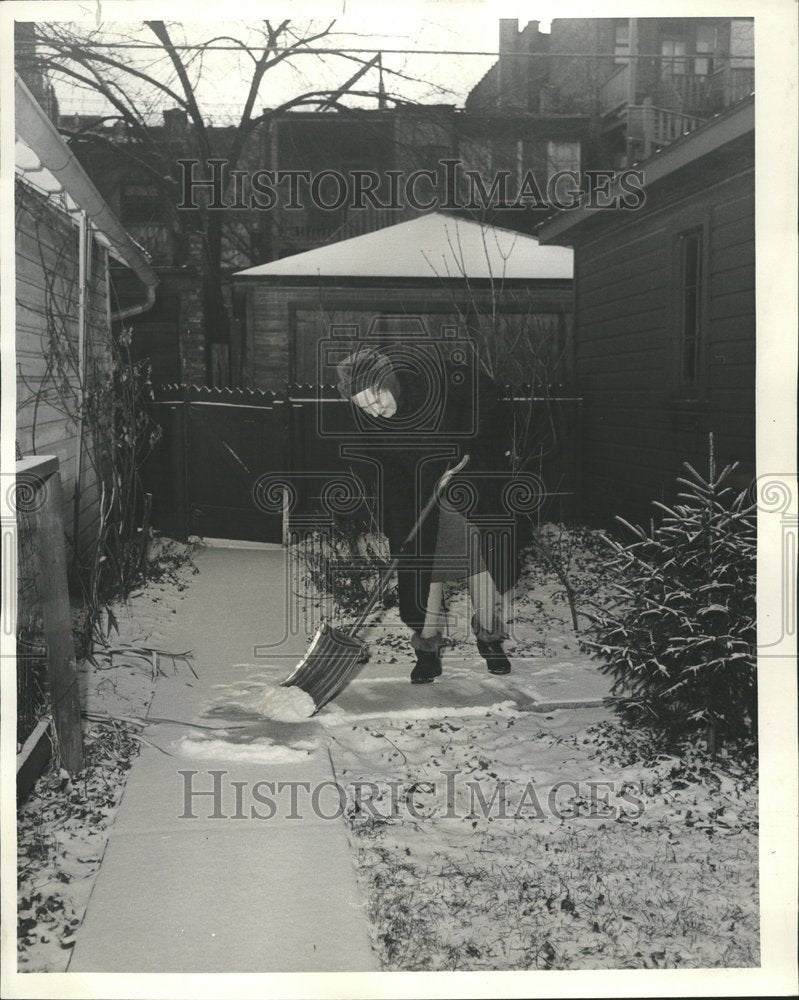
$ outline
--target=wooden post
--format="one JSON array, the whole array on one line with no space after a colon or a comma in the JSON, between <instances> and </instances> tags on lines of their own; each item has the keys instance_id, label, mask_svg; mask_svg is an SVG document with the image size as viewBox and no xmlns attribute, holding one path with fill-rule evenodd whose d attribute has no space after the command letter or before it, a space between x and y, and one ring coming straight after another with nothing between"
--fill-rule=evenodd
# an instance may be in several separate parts
<instances>
[{"instance_id":1,"label":"wooden post","mask_svg":"<svg viewBox=\"0 0 799 1000\"><path fill-rule=\"evenodd\" d=\"M655 139L655 111L650 97L644 98L641 110L642 120L643 144L643 157L647 158L651 155L653 146Z\"/></svg>"},{"instance_id":2,"label":"wooden post","mask_svg":"<svg viewBox=\"0 0 799 1000\"><path fill-rule=\"evenodd\" d=\"M176 533L179 541L187 542L190 528L189 501L187 483L187 473L188 398L188 390L183 386L182 401L170 407L172 416L171 453L171 467L173 478L173 488L177 513Z\"/></svg>"},{"instance_id":3,"label":"wooden post","mask_svg":"<svg viewBox=\"0 0 799 1000\"><path fill-rule=\"evenodd\" d=\"M637 103L637 70L638 38L637 19L631 17L628 22L629 55L627 80L626 135L625 167L630 168L634 160L634 141L631 135L631 118L633 110Z\"/></svg>"},{"instance_id":4,"label":"wooden post","mask_svg":"<svg viewBox=\"0 0 799 1000\"><path fill-rule=\"evenodd\" d=\"M28 481L34 481L39 492L33 505L36 529L36 550L38 565L38 586L41 598L47 656L51 707L61 765L73 775L83 768L82 729L77 667L71 625L72 621L68 595L61 485L58 458L36 456L17 463L17 477L24 475Z\"/></svg>"},{"instance_id":5,"label":"wooden post","mask_svg":"<svg viewBox=\"0 0 799 1000\"><path fill-rule=\"evenodd\" d=\"M574 488L575 497L574 512L575 522L580 523L583 516L583 444L584 420L583 397L576 399L575 444L574 453L575 457L574 468L574 475L575 479Z\"/></svg>"}]
</instances>

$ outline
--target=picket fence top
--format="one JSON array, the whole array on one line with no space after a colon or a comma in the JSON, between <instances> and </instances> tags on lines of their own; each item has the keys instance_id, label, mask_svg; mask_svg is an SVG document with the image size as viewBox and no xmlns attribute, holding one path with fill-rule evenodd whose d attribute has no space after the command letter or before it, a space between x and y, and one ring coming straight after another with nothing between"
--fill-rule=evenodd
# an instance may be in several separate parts
<instances>
[{"instance_id":1,"label":"picket fence top","mask_svg":"<svg viewBox=\"0 0 799 1000\"><path fill-rule=\"evenodd\" d=\"M346 402L341 397L336 386L331 384L288 382L282 390L256 388L207 386L184 383L169 383L151 384L152 400L160 403L195 402L212 402L269 406L289 402L314 402L318 400ZM501 398L508 401L549 402L582 402L582 397L574 393L573 388L562 384L552 384L546 387L534 387L529 383L513 385L506 383L499 385Z\"/></svg>"}]
</instances>

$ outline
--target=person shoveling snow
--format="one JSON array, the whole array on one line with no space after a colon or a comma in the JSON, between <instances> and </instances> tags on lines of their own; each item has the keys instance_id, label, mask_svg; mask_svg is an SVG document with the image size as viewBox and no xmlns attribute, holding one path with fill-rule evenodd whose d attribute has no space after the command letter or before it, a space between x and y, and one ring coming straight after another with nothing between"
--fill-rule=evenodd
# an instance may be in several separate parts
<instances>
[{"instance_id":1,"label":"person shoveling snow","mask_svg":"<svg viewBox=\"0 0 799 1000\"><path fill-rule=\"evenodd\" d=\"M514 533L507 534L508 515L513 513L518 486L530 493L530 484L515 482L509 468L510 426L503 416L496 384L468 362L468 351L450 349L449 362L403 344L394 364L390 355L362 346L337 365L340 394L352 404L356 425L379 451L375 460L382 465L383 503L379 505L382 525L394 557L354 624L338 629L325 622L314 637L305 656L282 685L300 687L314 698L316 712L337 696L356 674L367 656L357 634L396 570L400 617L412 631L411 644L417 660L409 678L413 684L429 683L442 674L441 651L444 645L443 583L466 576L473 608L472 623L478 650L492 675L508 675L512 666L502 647L503 631L499 606L518 575L519 566ZM433 471L439 476L428 502L418 512L419 500L426 491L420 480ZM430 432L430 405L441 410ZM445 455L457 447L460 459L453 465ZM460 476L469 464L469 477Z\"/></svg>"}]
</instances>

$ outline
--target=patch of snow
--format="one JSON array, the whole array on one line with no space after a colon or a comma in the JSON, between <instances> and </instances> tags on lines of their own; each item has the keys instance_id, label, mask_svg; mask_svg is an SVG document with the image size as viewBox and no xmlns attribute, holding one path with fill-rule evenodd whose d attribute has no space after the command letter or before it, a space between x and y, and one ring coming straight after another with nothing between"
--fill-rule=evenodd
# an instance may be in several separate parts
<instances>
[{"instance_id":1,"label":"patch of snow","mask_svg":"<svg viewBox=\"0 0 799 1000\"><path fill-rule=\"evenodd\" d=\"M378 709L373 712L349 713L332 704L326 707L322 714L326 723L337 725L359 721L365 718L378 717L382 720L392 721L436 719L459 717L478 717L489 715L517 716L522 714L513 700L507 700L483 707L474 705L454 707L450 706L412 707L400 710L388 711Z\"/></svg>"},{"instance_id":2,"label":"patch of snow","mask_svg":"<svg viewBox=\"0 0 799 1000\"><path fill-rule=\"evenodd\" d=\"M291 745L292 748L298 750L303 750L314 751L318 749L318 744L308 740L295 740Z\"/></svg>"},{"instance_id":3,"label":"patch of snow","mask_svg":"<svg viewBox=\"0 0 799 1000\"><path fill-rule=\"evenodd\" d=\"M216 738L199 738L192 736L185 736L173 743L177 752L182 755L211 761L272 764L277 763L293 763L307 758L315 746L306 741L292 745L280 744L266 737L257 738L249 742L234 742Z\"/></svg>"},{"instance_id":4,"label":"patch of snow","mask_svg":"<svg viewBox=\"0 0 799 1000\"><path fill-rule=\"evenodd\" d=\"M254 706L262 715L276 721L289 722L302 721L311 717L316 710L316 705L313 699L309 694L298 687L277 687L264 691Z\"/></svg>"},{"instance_id":5,"label":"patch of snow","mask_svg":"<svg viewBox=\"0 0 799 1000\"><path fill-rule=\"evenodd\" d=\"M212 687L230 692L230 697L220 696L215 701L216 709L231 710L243 710L266 719L287 723L307 721L316 711L316 705L311 696L296 686L286 688L277 686L273 680L266 683L248 680L216 685Z\"/></svg>"}]
</instances>

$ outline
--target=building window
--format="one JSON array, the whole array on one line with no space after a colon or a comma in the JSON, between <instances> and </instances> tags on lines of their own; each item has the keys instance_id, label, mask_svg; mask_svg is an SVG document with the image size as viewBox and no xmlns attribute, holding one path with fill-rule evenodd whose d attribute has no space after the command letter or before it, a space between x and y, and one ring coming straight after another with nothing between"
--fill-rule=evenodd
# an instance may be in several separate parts
<instances>
[{"instance_id":1,"label":"building window","mask_svg":"<svg viewBox=\"0 0 799 1000\"><path fill-rule=\"evenodd\" d=\"M680 285L680 380L685 385L696 385L698 380L701 332L702 250L702 229L695 229L679 235Z\"/></svg>"},{"instance_id":2,"label":"building window","mask_svg":"<svg viewBox=\"0 0 799 1000\"><path fill-rule=\"evenodd\" d=\"M629 23L615 25L614 48L614 63L617 65L628 65L629 61L630 49Z\"/></svg>"},{"instance_id":3,"label":"building window","mask_svg":"<svg viewBox=\"0 0 799 1000\"><path fill-rule=\"evenodd\" d=\"M550 200L556 199L564 204L574 203L575 198L579 196L581 188L580 173L581 147L579 142L568 141L564 142L551 141L547 142L547 196ZM553 187L551 183L554 175L558 175Z\"/></svg>"},{"instance_id":4,"label":"building window","mask_svg":"<svg viewBox=\"0 0 799 1000\"><path fill-rule=\"evenodd\" d=\"M686 74L686 59L685 61L686 47L684 39L664 38L661 42L661 48L663 75L667 76L682 75Z\"/></svg>"},{"instance_id":5,"label":"building window","mask_svg":"<svg viewBox=\"0 0 799 1000\"><path fill-rule=\"evenodd\" d=\"M752 20L734 20L730 24L730 67L736 69L754 69L754 24Z\"/></svg>"},{"instance_id":6,"label":"building window","mask_svg":"<svg viewBox=\"0 0 799 1000\"><path fill-rule=\"evenodd\" d=\"M698 56L694 60L694 75L707 76L713 71L713 61L711 57L715 53L716 45L716 29L711 25L701 24L696 27L696 39L695 50Z\"/></svg>"},{"instance_id":7,"label":"building window","mask_svg":"<svg viewBox=\"0 0 799 1000\"><path fill-rule=\"evenodd\" d=\"M579 174L580 170L580 158L581 150L579 142L570 141L560 142L550 140L547 144L547 180L551 178L554 173L564 171L573 171Z\"/></svg>"}]
</instances>

